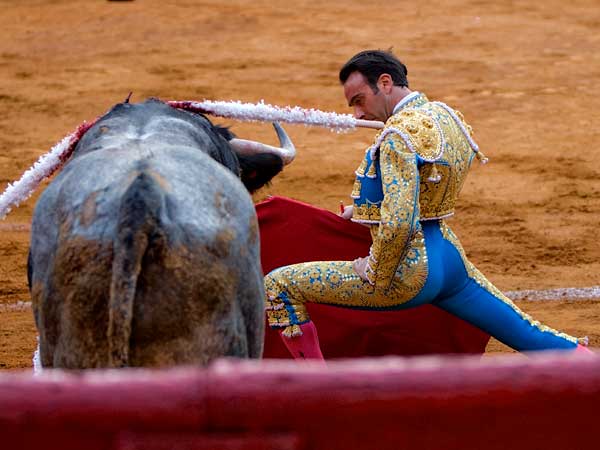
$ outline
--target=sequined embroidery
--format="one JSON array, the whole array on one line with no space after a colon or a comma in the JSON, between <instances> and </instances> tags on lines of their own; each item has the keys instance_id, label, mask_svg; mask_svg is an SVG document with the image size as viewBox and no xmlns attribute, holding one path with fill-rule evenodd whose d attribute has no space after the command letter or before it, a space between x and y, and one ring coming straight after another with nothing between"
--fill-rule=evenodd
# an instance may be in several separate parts
<instances>
[{"instance_id":1,"label":"sequined embroidery","mask_svg":"<svg viewBox=\"0 0 600 450\"><path fill-rule=\"evenodd\" d=\"M366 171L373 166L372 161L378 161L380 147L386 142L393 141L399 148L404 147L417 154L422 163L419 167L420 183L419 191L420 215L421 220L431 220L449 217L453 214L458 196L462 188L474 156L474 150L478 149L471 137L471 128L464 120L461 113L457 112L440 102L429 102L422 93L405 105L386 122L386 128L378 133L373 145L367 150L365 157L357 170L357 178L366 179ZM366 188L372 191L371 187L358 186L356 182L352 194L353 199L361 198L359 191ZM377 220L377 215L370 209L370 218L357 221L370 221ZM369 196L370 204L378 204L379 199Z\"/></svg>"},{"instance_id":2,"label":"sequined embroidery","mask_svg":"<svg viewBox=\"0 0 600 450\"><path fill-rule=\"evenodd\" d=\"M358 177L353 184L353 189L351 193L351 198L357 200L355 199L360 199L361 195L362 186L362 182Z\"/></svg>"},{"instance_id":3,"label":"sequined embroidery","mask_svg":"<svg viewBox=\"0 0 600 450\"><path fill-rule=\"evenodd\" d=\"M360 165L355 172L355 173L358 178L362 178L366 175L365 174L367 163L367 158L363 159Z\"/></svg>"},{"instance_id":4,"label":"sequined embroidery","mask_svg":"<svg viewBox=\"0 0 600 450\"><path fill-rule=\"evenodd\" d=\"M437 123L436 118L430 114L428 110L422 108L422 110L411 109L402 111L390 117L386 123L384 129L375 142L369 149L372 159L380 146L389 135L394 134L400 137L410 151L419 155L424 161L433 162L440 159L445 149L445 139L443 131L439 123Z\"/></svg>"},{"instance_id":5,"label":"sequined embroidery","mask_svg":"<svg viewBox=\"0 0 600 450\"><path fill-rule=\"evenodd\" d=\"M380 150L380 161L382 185L384 195L380 210L381 217L377 235L373 242L367 275L374 284L386 288L390 286L397 270L402 264L406 263L405 258L410 249L416 248L415 244L419 241L417 234L420 230L418 193L419 195L419 180L416 157L406 147L403 142L392 138L385 141ZM416 253L417 259L413 264L423 267L426 273L425 249L423 245ZM424 279L422 283L416 285L415 289L420 290L424 283Z\"/></svg>"},{"instance_id":6,"label":"sequined embroidery","mask_svg":"<svg viewBox=\"0 0 600 450\"><path fill-rule=\"evenodd\" d=\"M427 277L426 257L424 271L420 264L424 250L424 242L422 248L418 246L410 253L410 257L399 266L390 289L380 289L364 281L354 272L351 261L311 262L292 265L275 270L265 277L266 299L266 310L269 326L283 329L283 334L287 336L295 336L297 326L310 320L305 303L310 302L366 309L392 309L414 298L422 287Z\"/></svg>"},{"instance_id":7,"label":"sequined embroidery","mask_svg":"<svg viewBox=\"0 0 600 450\"><path fill-rule=\"evenodd\" d=\"M369 224L372 223L379 223L380 219L380 204L372 204L366 203L354 207L353 216L352 221L359 223L365 223Z\"/></svg>"}]
</instances>

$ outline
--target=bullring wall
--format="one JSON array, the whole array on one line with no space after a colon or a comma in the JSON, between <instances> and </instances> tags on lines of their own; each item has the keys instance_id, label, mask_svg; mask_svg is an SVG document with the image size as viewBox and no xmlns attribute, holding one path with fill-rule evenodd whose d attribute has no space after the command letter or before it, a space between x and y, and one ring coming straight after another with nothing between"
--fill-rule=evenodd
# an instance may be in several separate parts
<instances>
[{"instance_id":1,"label":"bullring wall","mask_svg":"<svg viewBox=\"0 0 600 450\"><path fill-rule=\"evenodd\" d=\"M580 357L563 354L548 354L534 357L508 356L491 358L465 357L384 358L330 362L326 368L316 363L299 364L292 361L244 361L222 360L205 369L187 368L159 371L136 369L86 372L81 374L50 370L38 377L22 373L0 374L0 434L2 449L104 449L139 450L302 449L487 449L575 449L598 448L597 411L600 404L600 357Z\"/></svg>"}]
</instances>

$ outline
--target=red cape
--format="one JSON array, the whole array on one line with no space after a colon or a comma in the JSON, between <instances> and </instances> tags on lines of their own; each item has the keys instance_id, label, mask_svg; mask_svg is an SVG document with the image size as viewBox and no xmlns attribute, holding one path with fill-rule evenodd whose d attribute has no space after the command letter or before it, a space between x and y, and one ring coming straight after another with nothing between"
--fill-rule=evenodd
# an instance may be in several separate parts
<instances>
[{"instance_id":1,"label":"red cape","mask_svg":"<svg viewBox=\"0 0 600 450\"><path fill-rule=\"evenodd\" d=\"M430 305L399 311L361 311L327 305L308 303L307 308L318 330L321 348L326 359L367 356L428 354L435 353L483 353L490 336L458 318ZM265 274L278 267L301 262L331 260L351 260L368 254L371 241L369 230L365 227L343 219L329 211L283 197L273 197L256 205L260 228L262 268ZM291 358L276 332L267 326L264 358Z\"/></svg>"}]
</instances>

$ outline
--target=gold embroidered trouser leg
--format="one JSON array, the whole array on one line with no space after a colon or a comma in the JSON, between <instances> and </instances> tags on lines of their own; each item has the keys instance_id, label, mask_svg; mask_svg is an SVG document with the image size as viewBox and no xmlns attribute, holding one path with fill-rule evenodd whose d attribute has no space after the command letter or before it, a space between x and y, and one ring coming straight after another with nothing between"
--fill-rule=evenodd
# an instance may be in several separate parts
<instances>
[{"instance_id":1,"label":"gold embroidered trouser leg","mask_svg":"<svg viewBox=\"0 0 600 450\"><path fill-rule=\"evenodd\" d=\"M310 321L305 305L306 302L312 302L366 309L389 308L397 306L407 302L417 293L421 286L412 291L402 284L400 280L384 290L377 288L362 280L354 271L352 267L352 261L331 261L327 262L313 262L291 265L274 270L265 277L265 284L267 299L266 307L269 325L273 327L284 327L283 334L288 337L302 334L298 325Z\"/></svg>"}]
</instances>

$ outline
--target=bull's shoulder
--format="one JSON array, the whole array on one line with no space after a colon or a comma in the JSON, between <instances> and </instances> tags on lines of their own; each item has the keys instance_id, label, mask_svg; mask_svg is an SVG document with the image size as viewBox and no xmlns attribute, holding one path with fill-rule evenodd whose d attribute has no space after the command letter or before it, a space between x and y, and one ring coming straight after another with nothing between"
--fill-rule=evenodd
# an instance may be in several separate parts
<instances>
[{"instance_id":1,"label":"bull's shoulder","mask_svg":"<svg viewBox=\"0 0 600 450\"><path fill-rule=\"evenodd\" d=\"M119 149L126 149L135 157L144 155L149 148L153 153L169 151L174 148L187 147L203 153L225 166L237 176L239 171L239 163L222 130L216 127L204 116L176 109L158 100L150 99L140 104L124 103L116 105L95 124L82 138L75 149L73 158L79 158L92 152Z\"/></svg>"}]
</instances>

